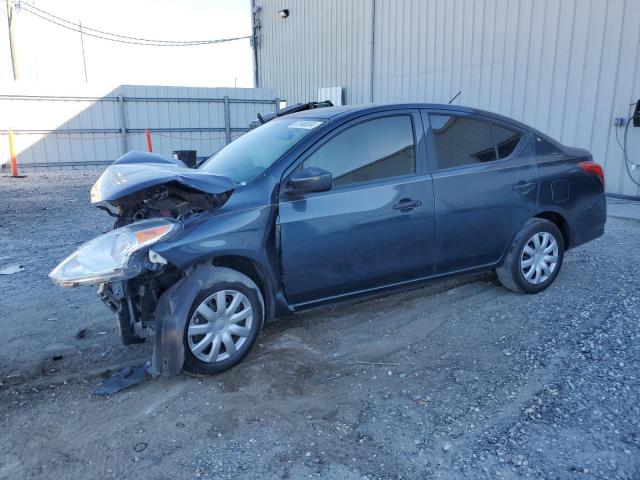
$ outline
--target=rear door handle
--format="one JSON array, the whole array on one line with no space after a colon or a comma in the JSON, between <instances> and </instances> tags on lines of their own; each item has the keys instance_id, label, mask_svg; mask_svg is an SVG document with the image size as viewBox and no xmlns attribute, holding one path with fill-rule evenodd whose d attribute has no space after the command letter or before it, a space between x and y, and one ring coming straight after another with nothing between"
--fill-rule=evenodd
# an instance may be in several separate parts
<instances>
[{"instance_id":1,"label":"rear door handle","mask_svg":"<svg viewBox=\"0 0 640 480\"><path fill-rule=\"evenodd\" d=\"M513 191L514 191L518 192L524 195L525 194L529 193L536 185L536 183L532 182L518 182L515 186L514 184Z\"/></svg>"},{"instance_id":2,"label":"rear door handle","mask_svg":"<svg viewBox=\"0 0 640 480\"><path fill-rule=\"evenodd\" d=\"M413 210L418 207L422 206L422 202L418 200L413 200L409 198L403 198L393 205L393 210L399 210L402 212L409 212Z\"/></svg>"}]
</instances>

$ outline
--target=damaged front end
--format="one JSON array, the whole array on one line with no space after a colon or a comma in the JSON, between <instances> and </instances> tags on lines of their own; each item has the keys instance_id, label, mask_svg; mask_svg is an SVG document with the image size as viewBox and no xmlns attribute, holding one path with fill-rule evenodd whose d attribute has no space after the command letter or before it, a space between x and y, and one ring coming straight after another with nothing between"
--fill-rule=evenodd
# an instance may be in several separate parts
<instances>
[{"instance_id":1,"label":"damaged front end","mask_svg":"<svg viewBox=\"0 0 640 480\"><path fill-rule=\"evenodd\" d=\"M161 267L154 271L148 270L139 276L132 279L98 284L97 294L101 301L116 314L118 331L124 346L144 342L150 331L154 331L155 310L161 295L170 287L181 279L183 275L179 270L169 267Z\"/></svg>"},{"instance_id":2,"label":"damaged front end","mask_svg":"<svg viewBox=\"0 0 640 480\"><path fill-rule=\"evenodd\" d=\"M225 177L190 168L178 160L169 159L156 154L132 151L123 156L106 169L91 189L91 201L117 219L114 228L119 227L148 218L173 218L182 220L194 214L213 210L224 204L237 186L233 181ZM116 208L115 213L103 204L107 203Z\"/></svg>"},{"instance_id":3,"label":"damaged front end","mask_svg":"<svg viewBox=\"0 0 640 480\"><path fill-rule=\"evenodd\" d=\"M98 297L116 314L119 332L124 344L142 343L149 332L155 330L157 309L162 295L182 280L186 274L153 250L153 246L159 243L176 240L192 218L214 211L226 202L236 187L236 183L225 177L188 168L180 162L157 155L131 151L106 169L91 190L91 201L116 218L114 229L86 243L59 264L49 275L54 282L65 287L92 284L98 284ZM155 368L152 364L152 372L159 374L177 374L180 368Z\"/></svg>"}]
</instances>

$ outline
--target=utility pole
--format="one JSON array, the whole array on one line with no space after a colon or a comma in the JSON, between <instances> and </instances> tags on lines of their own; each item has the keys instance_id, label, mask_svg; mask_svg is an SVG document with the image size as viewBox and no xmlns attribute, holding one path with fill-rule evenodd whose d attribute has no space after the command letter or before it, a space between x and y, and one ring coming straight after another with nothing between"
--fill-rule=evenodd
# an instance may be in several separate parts
<instances>
[{"instance_id":1,"label":"utility pole","mask_svg":"<svg viewBox=\"0 0 640 480\"><path fill-rule=\"evenodd\" d=\"M20 74L18 66L15 37L13 17L14 13L14 0L6 0L7 20L8 24L9 40L9 44L12 63L12 68L13 76L14 80L20 80Z\"/></svg>"},{"instance_id":2,"label":"utility pole","mask_svg":"<svg viewBox=\"0 0 640 480\"><path fill-rule=\"evenodd\" d=\"M79 20L79 28L81 47L84 72L85 83L88 83L87 71L85 53L84 45L83 32L82 27L81 20Z\"/></svg>"},{"instance_id":3,"label":"utility pole","mask_svg":"<svg viewBox=\"0 0 640 480\"><path fill-rule=\"evenodd\" d=\"M260 79L258 71L259 64L258 63L258 53L257 53L259 38L259 33L261 26L260 15L262 7L256 5L256 0L251 0L252 16L252 36L250 41L253 52L253 64L254 84L254 88L260 88Z\"/></svg>"}]
</instances>

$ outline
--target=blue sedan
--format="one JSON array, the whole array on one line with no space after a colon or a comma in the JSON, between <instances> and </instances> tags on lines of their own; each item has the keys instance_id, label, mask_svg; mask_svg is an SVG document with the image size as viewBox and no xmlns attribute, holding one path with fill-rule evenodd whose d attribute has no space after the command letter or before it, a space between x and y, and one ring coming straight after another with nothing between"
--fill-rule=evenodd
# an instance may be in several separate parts
<instances>
[{"instance_id":1,"label":"blue sedan","mask_svg":"<svg viewBox=\"0 0 640 480\"><path fill-rule=\"evenodd\" d=\"M317 305L461 273L495 270L505 288L530 295L550 287L561 269L564 252L603 235L606 215L603 170L586 150L564 146L527 125L492 113L450 105L398 104L322 108L275 116L219 151L196 169L155 154L131 152L109 166L92 189L92 200L117 218L116 229L83 245L50 274L62 286L97 284L100 298L115 312L124 343L142 342L148 331L155 331L152 372L170 376L185 370L205 374L221 372L238 363L252 347L265 321Z\"/></svg>"}]
</instances>

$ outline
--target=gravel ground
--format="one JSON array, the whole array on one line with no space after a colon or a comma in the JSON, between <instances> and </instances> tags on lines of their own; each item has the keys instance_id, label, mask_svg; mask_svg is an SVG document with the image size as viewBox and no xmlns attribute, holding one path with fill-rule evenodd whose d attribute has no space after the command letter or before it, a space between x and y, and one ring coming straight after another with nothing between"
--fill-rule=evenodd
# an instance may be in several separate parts
<instances>
[{"instance_id":1,"label":"gravel ground","mask_svg":"<svg viewBox=\"0 0 640 480\"><path fill-rule=\"evenodd\" d=\"M99 303L92 288L60 289L46 279L47 272L77 245L109 228L111 219L88 204L88 190L97 172L35 173L24 179L0 178L0 269L18 263L25 271L0 277L0 479L52 478L223 479L334 478L338 479L477 478L640 479L640 261L640 222L610 217L605 237L568 253L556 284L541 294L527 297L504 290L490 274L440 281L419 289L323 308L268 325L250 356L235 369L215 377L158 379L107 399L91 395L105 369L147 358L150 346L120 347L112 315Z\"/></svg>"}]
</instances>

